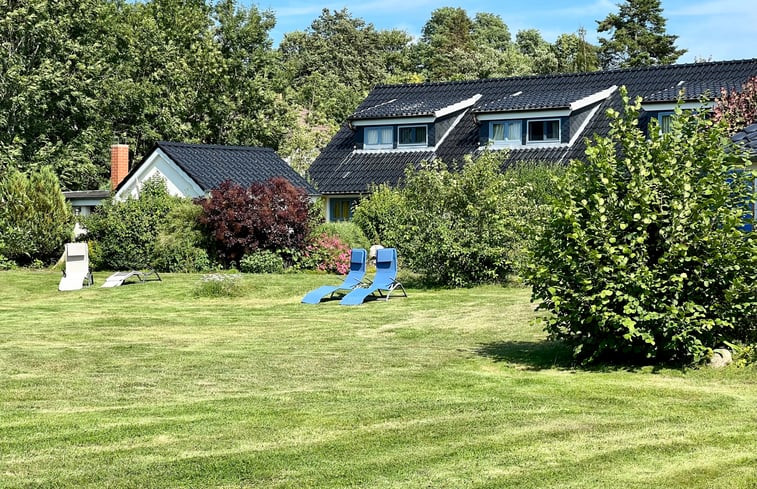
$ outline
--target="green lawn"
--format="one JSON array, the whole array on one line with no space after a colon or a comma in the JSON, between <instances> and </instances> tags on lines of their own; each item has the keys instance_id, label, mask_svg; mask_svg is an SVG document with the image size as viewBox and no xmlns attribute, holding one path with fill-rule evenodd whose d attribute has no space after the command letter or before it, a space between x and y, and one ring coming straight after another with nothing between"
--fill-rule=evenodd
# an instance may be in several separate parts
<instances>
[{"instance_id":1,"label":"green lawn","mask_svg":"<svg viewBox=\"0 0 757 489\"><path fill-rule=\"evenodd\" d=\"M305 291L337 278L317 275L245 276L245 295L232 299L199 299L191 295L199 275L166 275L163 282L58 294L58 272L0 272L0 487L193 487L538 488L757 487L757 373L754 369L694 370L572 369L563 349L545 342L525 289L409 290L410 297L347 308L332 302L310 307L298 303ZM106 274L95 275L100 285Z\"/></svg>"}]
</instances>

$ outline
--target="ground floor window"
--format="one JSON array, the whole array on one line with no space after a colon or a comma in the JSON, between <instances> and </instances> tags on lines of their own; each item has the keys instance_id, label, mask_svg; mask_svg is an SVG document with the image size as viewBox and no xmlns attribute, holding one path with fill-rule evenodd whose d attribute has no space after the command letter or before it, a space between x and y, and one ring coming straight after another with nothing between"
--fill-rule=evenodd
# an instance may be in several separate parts
<instances>
[{"instance_id":1,"label":"ground floor window","mask_svg":"<svg viewBox=\"0 0 757 489\"><path fill-rule=\"evenodd\" d=\"M346 221L351 220L354 207L357 202L357 198L331 198L329 201L329 221L332 222Z\"/></svg>"}]
</instances>

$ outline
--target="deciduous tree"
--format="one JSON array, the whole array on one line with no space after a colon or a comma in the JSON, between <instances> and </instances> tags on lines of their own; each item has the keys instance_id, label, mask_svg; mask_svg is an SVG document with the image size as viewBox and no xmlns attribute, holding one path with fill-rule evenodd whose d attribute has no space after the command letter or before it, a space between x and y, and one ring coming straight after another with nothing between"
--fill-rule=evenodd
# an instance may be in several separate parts
<instances>
[{"instance_id":1,"label":"deciduous tree","mask_svg":"<svg viewBox=\"0 0 757 489\"><path fill-rule=\"evenodd\" d=\"M725 149L726 133L723 124L714 124L703 111L695 115L676 110L671 132L662 135L654 126L645 134L638 126L640 99L630 104L624 89L625 113L610 111L611 129L608 137L596 137L586 150L586 160L572 162L566 177L559 186L560 196L548 216L543 234L535 243L527 278L539 307L550 312L545 325L551 337L570 343L580 361L648 361L685 363L701 361L725 341L754 339L757 292L753 278L757 271L757 235L745 230L755 222L745 204L754 201L753 177L744 170L748 160L737 151Z\"/></svg>"}]
</instances>

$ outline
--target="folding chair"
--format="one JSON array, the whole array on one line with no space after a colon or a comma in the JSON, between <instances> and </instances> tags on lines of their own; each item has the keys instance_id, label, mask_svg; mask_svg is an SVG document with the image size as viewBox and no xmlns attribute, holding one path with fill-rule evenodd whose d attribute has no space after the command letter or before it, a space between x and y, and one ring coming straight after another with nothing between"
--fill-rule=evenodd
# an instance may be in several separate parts
<instances>
[{"instance_id":1,"label":"folding chair","mask_svg":"<svg viewBox=\"0 0 757 489\"><path fill-rule=\"evenodd\" d=\"M64 252L65 270L59 284L59 291L65 291L78 290L82 289L84 282L88 286L93 284L93 277L89 266L88 249L88 244L85 242L81 243L66 243Z\"/></svg>"},{"instance_id":2,"label":"folding chair","mask_svg":"<svg viewBox=\"0 0 757 489\"><path fill-rule=\"evenodd\" d=\"M345 290L352 290L362 284L366 271L366 261L367 253L365 249L351 249L350 271L341 284L336 286L323 286L310 292L302 299L301 303L312 304L317 304L327 295L331 297L338 291Z\"/></svg>"},{"instance_id":3,"label":"folding chair","mask_svg":"<svg viewBox=\"0 0 757 489\"><path fill-rule=\"evenodd\" d=\"M402 290L404 297L407 297L407 293L401 283L396 280L397 272L397 253L395 248L386 248L377 250L376 265L376 273L372 283L368 286L360 288L356 288L344 296L340 302L341 305L357 305L362 304L367 297L377 291L379 296L384 298L382 290L386 291L386 295L385 300L388 300L391 293L398 288Z\"/></svg>"},{"instance_id":4,"label":"folding chair","mask_svg":"<svg viewBox=\"0 0 757 489\"><path fill-rule=\"evenodd\" d=\"M140 283L153 280L162 281L162 280L157 272L153 270L144 271L130 270L132 271L120 272L116 272L109 276L101 287L115 287L123 285L125 281L133 277L137 278ZM153 276L157 278L148 278Z\"/></svg>"}]
</instances>

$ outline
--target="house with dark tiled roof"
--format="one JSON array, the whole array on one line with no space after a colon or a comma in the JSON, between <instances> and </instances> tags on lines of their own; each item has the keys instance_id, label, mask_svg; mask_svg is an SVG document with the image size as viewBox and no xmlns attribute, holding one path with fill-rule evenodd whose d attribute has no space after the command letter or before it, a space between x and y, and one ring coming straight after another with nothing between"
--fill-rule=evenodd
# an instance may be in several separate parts
<instances>
[{"instance_id":1,"label":"house with dark tiled roof","mask_svg":"<svg viewBox=\"0 0 757 489\"><path fill-rule=\"evenodd\" d=\"M158 142L143 160L128 172L128 145L113 145L111 160L112 183L115 191L114 199L124 199L130 196L137 196L142 182L157 175L165 181L169 192L173 195L192 198L205 195L211 190L227 180L246 187L255 182L261 182L276 177L283 177L295 186L302 188L311 196L317 195L315 188L280 158L273 149L257 147L196 144L169 142Z\"/></svg>"},{"instance_id":2,"label":"house with dark tiled roof","mask_svg":"<svg viewBox=\"0 0 757 489\"><path fill-rule=\"evenodd\" d=\"M608 108L620 110L622 103L618 88L625 85L631 97L642 96L641 128L646 129L651 119L656 119L662 131L668 130L673 112L680 95L684 109L701 107L701 97L719 97L721 89L739 90L748 79L757 75L757 59L747 60L699 63L584 73L451 82L376 86L310 166L309 174L317 189L326 199L326 217L331 221L349 219L353 203L368 191L372 184L386 183L392 185L400 183L407 166L418 167L422 162L440 159L449 165L458 162L466 155L473 155L485 149L508 150L505 165L517 161L565 162L584 156L587 136L606 134L609 129Z\"/></svg>"},{"instance_id":3,"label":"house with dark tiled roof","mask_svg":"<svg viewBox=\"0 0 757 489\"><path fill-rule=\"evenodd\" d=\"M757 161L757 123L748 126L744 129L735 134L732 138L732 141L743 146L748 152L753 161Z\"/></svg>"}]
</instances>

